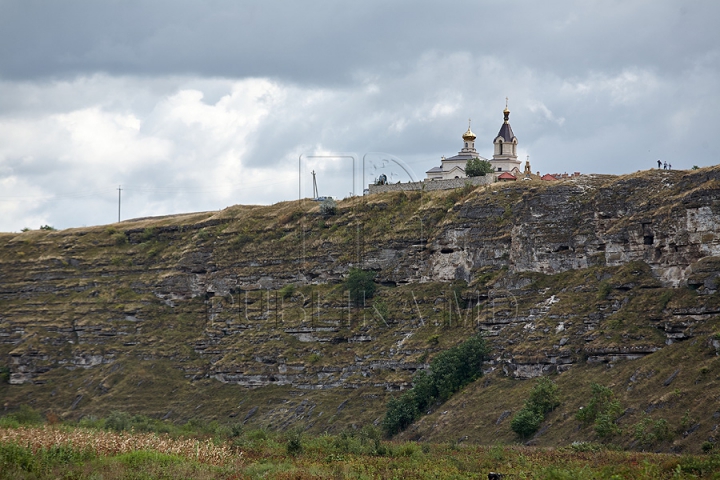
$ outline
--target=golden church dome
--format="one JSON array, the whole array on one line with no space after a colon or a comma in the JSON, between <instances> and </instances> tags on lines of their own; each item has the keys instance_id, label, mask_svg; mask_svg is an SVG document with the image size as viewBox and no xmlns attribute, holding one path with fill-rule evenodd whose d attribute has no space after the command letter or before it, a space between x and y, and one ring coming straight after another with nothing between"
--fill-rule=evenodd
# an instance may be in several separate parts
<instances>
[{"instance_id":1,"label":"golden church dome","mask_svg":"<svg viewBox=\"0 0 720 480\"><path fill-rule=\"evenodd\" d=\"M463 140L470 141L474 141L476 138L476 136L471 130L469 126L467 130L462 136Z\"/></svg>"}]
</instances>

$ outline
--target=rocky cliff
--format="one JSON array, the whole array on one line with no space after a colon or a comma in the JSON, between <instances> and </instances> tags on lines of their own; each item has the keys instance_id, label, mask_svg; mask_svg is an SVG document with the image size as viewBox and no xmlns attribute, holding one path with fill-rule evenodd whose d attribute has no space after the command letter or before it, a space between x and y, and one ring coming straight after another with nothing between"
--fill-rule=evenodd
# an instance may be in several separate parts
<instances>
[{"instance_id":1,"label":"rocky cliff","mask_svg":"<svg viewBox=\"0 0 720 480\"><path fill-rule=\"evenodd\" d=\"M175 419L194 417L237 418L278 429L299 421L319 430L378 420L386 396L409 386L412 373L427 366L432 355L476 331L485 331L494 349L485 380L469 389L492 411L478 425L497 430L496 438L512 438L507 421L497 419L521 405L521 398L495 398L492 387L523 393L527 383L515 381L555 373L570 391L588 389L587 379L605 375L608 366L642 370L625 394L636 411L665 394L650 387L669 367L666 359L685 348L697 349L679 370L715 369L720 298L716 282L720 272L720 168L689 172L649 171L626 176L585 176L558 182L522 181L438 192L397 192L344 200L335 215L322 215L313 201L288 202L271 206L235 206L222 211L135 220L100 227L0 235L0 357L10 376L0 391L6 410L25 402L72 417L123 409ZM350 304L342 283L351 267L374 270L380 291L360 306ZM431 429L418 426L417 438L444 438L470 426L435 419ZM714 373L701 384L687 378L687 388L720 394ZM566 406L575 409L583 399L570 394ZM466 437L481 442L483 433L467 431ZM555 430L560 433L572 416L566 414Z\"/></svg>"}]
</instances>

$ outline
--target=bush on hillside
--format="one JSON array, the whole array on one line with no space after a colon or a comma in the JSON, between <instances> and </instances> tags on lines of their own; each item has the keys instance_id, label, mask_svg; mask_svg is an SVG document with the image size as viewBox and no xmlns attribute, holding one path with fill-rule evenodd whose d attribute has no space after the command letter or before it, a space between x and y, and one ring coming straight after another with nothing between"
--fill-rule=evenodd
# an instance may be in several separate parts
<instances>
[{"instance_id":1,"label":"bush on hillside","mask_svg":"<svg viewBox=\"0 0 720 480\"><path fill-rule=\"evenodd\" d=\"M536 432L539 428L546 415L556 408L560 403L558 389L557 385L548 378L543 377L538 380L524 406L513 418L511 422L511 429L519 436L523 438L527 438Z\"/></svg>"},{"instance_id":2,"label":"bush on hillside","mask_svg":"<svg viewBox=\"0 0 720 480\"><path fill-rule=\"evenodd\" d=\"M482 362L487 358L489 351L484 339L479 335L474 335L461 344L438 354L430 363L430 372L420 371L413 378L413 387L404 393L398 398L393 398L388 402L386 414L382 423L386 435L391 436L405 429L438 400L445 401L467 384L482 376Z\"/></svg>"},{"instance_id":3,"label":"bush on hillside","mask_svg":"<svg viewBox=\"0 0 720 480\"><path fill-rule=\"evenodd\" d=\"M346 281L346 289L349 291L351 300L358 306L363 305L364 301L373 297L376 290L376 286L374 282L375 272L367 271L357 268L351 268Z\"/></svg>"}]
</instances>

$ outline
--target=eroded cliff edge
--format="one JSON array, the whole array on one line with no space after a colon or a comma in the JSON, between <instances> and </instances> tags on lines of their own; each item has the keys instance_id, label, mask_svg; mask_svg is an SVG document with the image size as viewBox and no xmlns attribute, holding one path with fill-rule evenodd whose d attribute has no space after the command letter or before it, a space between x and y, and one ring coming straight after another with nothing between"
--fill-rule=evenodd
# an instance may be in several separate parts
<instances>
[{"instance_id":1,"label":"eroded cliff edge","mask_svg":"<svg viewBox=\"0 0 720 480\"><path fill-rule=\"evenodd\" d=\"M7 408L29 400L73 416L121 408L183 419L196 415L240 417L278 428L300 420L319 425L378 419L385 396L408 386L413 372L426 366L433 354L476 331L485 331L494 347L486 378L510 379L560 373L566 378L575 370L630 360L647 361L657 352L698 341L710 359L720 345L714 336L720 307L717 284L720 243L720 168L687 172L649 171L626 176L587 176L555 183L527 181L443 192L383 194L341 201L336 215L324 216L312 201L288 202L266 207L231 207L222 211L131 221L101 227L0 235L0 356L10 372L9 385L0 388ZM351 267L376 270L380 293L362 309L350 305L341 283Z\"/></svg>"}]
</instances>

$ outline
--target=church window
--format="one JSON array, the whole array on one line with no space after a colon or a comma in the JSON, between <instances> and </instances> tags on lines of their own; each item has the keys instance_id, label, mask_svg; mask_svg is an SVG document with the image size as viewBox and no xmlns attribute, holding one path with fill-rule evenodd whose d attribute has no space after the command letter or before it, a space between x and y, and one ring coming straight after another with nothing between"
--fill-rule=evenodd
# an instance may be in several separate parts
<instances>
[{"instance_id":1,"label":"church window","mask_svg":"<svg viewBox=\"0 0 720 480\"><path fill-rule=\"evenodd\" d=\"M468 147L468 143L466 141L465 143L465 147L467 148Z\"/></svg>"},{"instance_id":2,"label":"church window","mask_svg":"<svg viewBox=\"0 0 720 480\"><path fill-rule=\"evenodd\" d=\"M502 171L502 167L498 167L497 171L499 172Z\"/></svg>"}]
</instances>

